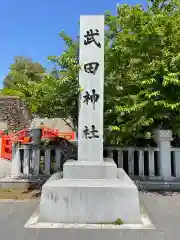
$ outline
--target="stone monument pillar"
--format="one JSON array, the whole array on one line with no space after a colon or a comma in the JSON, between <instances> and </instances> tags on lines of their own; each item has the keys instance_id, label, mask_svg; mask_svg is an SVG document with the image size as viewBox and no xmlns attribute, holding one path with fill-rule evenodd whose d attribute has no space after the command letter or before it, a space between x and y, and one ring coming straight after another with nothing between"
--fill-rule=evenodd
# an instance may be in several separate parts
<instances>
[{"instance_id":1,"label":"stone monument pillar","mask_svg":"<svg viewBox=\"0 0 180 240\"><path fill-rule=\"evenodd\" d=\"M78 150L78 162L69 161L64 166L64 178L89 178L117 178L117 169L113 159L107 159L104 163L103 156L103 117L104 95L104 16L80 16L80 42L79 61L81 68L79 74L79 84L82 90L81 93L79 107Z\"/></svg>"},{"instance_id":2,"label":"stone monument pillar","mask_svg":"<svg viewBox=\"0 0 180 240\"><path fill-rule=\"evenodd\" d=\"M41 221L65 223L86 223L113 222L119 218L125 223L140 223L140 211L138 193L137 188L126 174L123 169L119 169L111 158L103 159L103 124L104 80L104 16L80 16L80 63L81 69L79 73L79 81L81 89L79 116L78 143L78 161L68 160L63 167L63 178L57 180L49 181L43 186L40 207L40 217Z\"/></svg>"},{"instance_id":3,"label":"stone monument pillar","mask_svg":"<svg viewBox=\"0 0 180 240\"><path fill-rule=\"evenodd\" d=\"M80 101L79 117L78 142L78 161L88 161L103 162L103 116L104 94L104 17L97 16L91 17L91 22L89 22L89 16L81 16L80 21L80 58L79 58L81 69L79 73L79 84L82 89Z\"/></svg>"}]
</instances>

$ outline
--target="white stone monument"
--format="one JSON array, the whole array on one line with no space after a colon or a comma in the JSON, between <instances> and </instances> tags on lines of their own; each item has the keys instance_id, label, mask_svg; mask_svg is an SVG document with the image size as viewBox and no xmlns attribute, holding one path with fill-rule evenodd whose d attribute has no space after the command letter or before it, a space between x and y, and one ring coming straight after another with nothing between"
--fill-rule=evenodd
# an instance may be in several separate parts
<instances>
[{"instance_id":1,"label":"white stone monument","mask_svg":"<svg viewBox=\"0 0 180 240\"><path fill-rule=\"evenodd\" d=\"M137 188L126 174L123 169L118 169L113 159L103 159L103 111L104 93L104 16L80 16L80 63L81 69L79 75L79 82L82 90L80 100L78 139L78 161L68 160L63 167L63 178L55 180L49 181L43 186L40 207L40 220L48 222L69 223L86 223L113 222L119 218L125 223L140 223L140 212L138 192Z\"/></svg>"}]
</instances>

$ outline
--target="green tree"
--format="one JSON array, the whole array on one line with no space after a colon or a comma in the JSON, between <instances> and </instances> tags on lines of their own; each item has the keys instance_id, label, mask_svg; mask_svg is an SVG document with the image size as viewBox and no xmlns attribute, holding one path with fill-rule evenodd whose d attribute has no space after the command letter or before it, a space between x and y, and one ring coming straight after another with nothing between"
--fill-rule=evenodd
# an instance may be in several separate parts
<instances>
[{"instance_id":1,"label":"green tree","mask_svg":"<svg viewBox=\"0 0 180 240\"><path fill-rule=\"evenodd\" d=\"M33 102L36 85L43 81L43 77L45 73L45 69L37 62L32 62L31 58L21 57L15 57L14 62L10 67L10 70L8 74L4 79L3 83L4 87L1 91L0 94L3 95L13 95L22 97L27 103L30 107L33 112L36 108L37 103L39 99L36 99L36 103L34 100Z\"/></svg>"},{"instance_id":2,"label":"green tree","mask_svg":"<svg viewBox=\"0 0 180 240\"><path fill-rule=\"evenodd\" d=\"M104 114L105 120L105 138L110 143L132 143L135 139L148 136L155 128L166 128L175 130L179 128L180 109L179 107L180 89L180 78L179 74L180 58L180 9L179 1L173 0L168 2L157 0L149 1L148 10L139 5L134 6L124 5L119 5L117 9L117 15L113 17L110 13L106 13L105 52L105 101L104 99L105 110ZM61 111L77 120L77 101L79 92L78 79L78 44L64 34L61 34L68 48L63 53L60 57L51 57L50 59L59 65L63 76L60 80L59 84L61 92Z\"/></svg>"},{"instance_id":3,"label":"green tree","mask_svg":"<svg viewBox=\"0 0 180 240\"><path fill-rule=\"evenodd\" d=\"M109 39L111 42L111 47L106 55L105 77L108 88L106 88L106 98L109 96L106 112L106 121L107 133L110 133L110 141L114 136L114 141L128 141L149 135L156 128L171 129L176 132L180 125L180 45L180 5L179 1L174 0L166 2L158 0L154 0L145 11L142 6L138 5L134 6L123 5L119 5L117 9L117 16L112 16L108 12L106 15L106 23L108 27Z\"/></svg>"},{"instance_id":4,"label":"green tree","mask_svg":"<svg viewBox=\"0 0 180 240\"><path fill-rule=\"evenodd\" d=\"M37 82L41 80L43 72L44 73L45 73L45 69L42 66L42 65L37 62L31 62L33 61L29 58L19 56L14 58L14 63L10 65L10 70L7 76L5 77L3 82L4 88L8 88L15 89L19 83L25 84L26 82L30 81Z\"/></svg>"},{"instance_id":5,"label":"green tree","mask_svg":"<svg viewBox=\"0 0 180 240\"><path fill-rule=\"evenodd\" d=\"M56 74L51 72L48 76L49 80L54 83L55 89L53 93L51 101L49 101L52 110L51 114L55 117L61 117L65 119L70 118L72 119L75 129L77 129L78 119L78 98L80 90L78 82L78 77L79 67L78 62L79 44L78 37L76 41L74 41L68 36L64 32L60 32L60 36L64 41L66 45L66 49L61 56L50 56L48 59L55 64L56 68ZM60 69L58 75L57 73L57 69Z\"/></svg>"}]
</instances>

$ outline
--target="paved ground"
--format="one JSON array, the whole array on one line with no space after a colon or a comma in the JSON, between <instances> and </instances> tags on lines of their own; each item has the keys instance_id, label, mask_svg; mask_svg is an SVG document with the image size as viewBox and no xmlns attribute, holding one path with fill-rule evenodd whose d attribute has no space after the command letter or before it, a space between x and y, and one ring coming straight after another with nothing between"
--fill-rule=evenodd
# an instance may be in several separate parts
<instances>
[{"instance_id":1,"label":"paved ground","mask_svg":"<svg viewBox=\"0 0 180 240\"><path fill-rule=\"evenodd\" d=\"M24 225L29 218L32 214L36 207L38 203L37 201L19 202L0 202L0 239L5 240L52 240L56 239L71 240L69 239L78 240L90 240L94 239L101 240L114 240L118 239L129 240L131 239L136 240L180 240L180 194L174 193L170 195L162 195L155 193L140 193L140 200L144 203L147 210L152 221L156 228L156 230L145 230L141 231L137 230L98 230L82 229L84 230L76 229L25 229Z\"/></svg>"}]
</instances>

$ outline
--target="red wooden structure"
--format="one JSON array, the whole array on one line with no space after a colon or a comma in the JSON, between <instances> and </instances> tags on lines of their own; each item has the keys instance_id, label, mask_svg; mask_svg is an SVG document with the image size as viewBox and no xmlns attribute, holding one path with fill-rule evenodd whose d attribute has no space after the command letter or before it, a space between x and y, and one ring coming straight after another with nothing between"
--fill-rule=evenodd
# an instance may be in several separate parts
<instances>
[{"instance_id":1,"label":"red wooden structure","mask_svg":"<svg viewBox=\"0 0 180 240\"><path fill-rule=\"evenodd\" d=\"M1 139L2 137L1 150L1 155L0 157L5 159L12 160L12 145L13 143L18 141L19 142L26 143L30 141L30 139L27 134L27 130L29 129L24 129L10 135L3 135L3 134L0 130ZM44 139L48 138L61 137L68 140L75 140L75 134L74 132L66 133L60 132L57 130L44 127L43 129L42 127L42 134L41 138Z\"/></svg>"}]
</instances>

